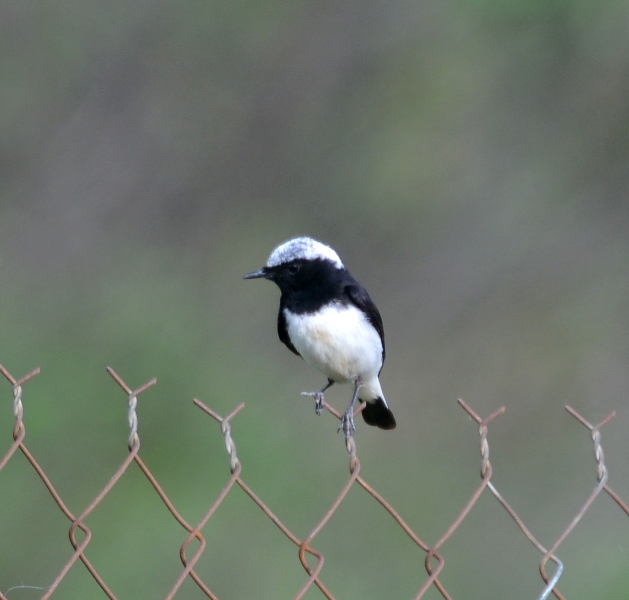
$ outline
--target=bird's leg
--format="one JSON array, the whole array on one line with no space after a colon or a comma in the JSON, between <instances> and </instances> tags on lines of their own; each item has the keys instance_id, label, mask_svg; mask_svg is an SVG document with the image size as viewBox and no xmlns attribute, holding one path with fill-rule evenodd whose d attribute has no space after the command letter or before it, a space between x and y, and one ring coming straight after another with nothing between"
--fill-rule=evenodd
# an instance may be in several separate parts
<instances>
[{"instance_id":1,"label":"bird's leg","mask_svg":"<svg viewBox=\"0 0 629 600\"><path fill-rule=\"evenodd\" d=\"M313 392L302 392L302 396L310 396L314 397L315 401L315 411L317 415L321 415L323 409L324 403L324 392L328 389L334 384L334 380L328 379L328 383L320 390Z\"/></svg>"},{"instance_id":2,"label":"bird's leg","mask_svg":"<svg viewBox=\"0 0 629 600\"><path fill-rule=\"evenodd\" d=\"M339 431L342 429L347 440L355 433L355 427L353 413L354 405L355 405L362 382L361 377L357 377L354 383L354 392L349 407L342 416Z\"/></svg>"}]
</instances>

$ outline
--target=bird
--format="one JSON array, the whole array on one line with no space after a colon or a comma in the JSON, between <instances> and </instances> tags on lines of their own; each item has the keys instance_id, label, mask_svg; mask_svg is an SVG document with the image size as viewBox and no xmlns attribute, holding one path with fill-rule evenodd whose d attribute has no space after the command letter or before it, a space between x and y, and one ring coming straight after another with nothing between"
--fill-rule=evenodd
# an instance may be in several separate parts
<instances>
[{"instance_id":1,"label":"bird","mask_svg":"<svg viewBox=\"0 0 629 600\"><path fill-rule=\"evenodd\" d=\"M349 407L342 416L340 428L348 439L355 431L353 412L356 401L366 404L361 413L366 424L386 430L395 429L396 421L384 397L379 378L385 358L385 347L383 321L378 309L363 286L356 281L345 267L338 255L331 247L309 237L296 237L277 246L270 255L265 266L244 276L244 280L263 278L275 283L281 292L277 322L278 337L289 349L327 377L327 385L315 392L303 392L303 395L314 396L316 413L320 415L324 404L324 392L335 384L351 383L355 387Z\"/></svg>"}]
</instances>

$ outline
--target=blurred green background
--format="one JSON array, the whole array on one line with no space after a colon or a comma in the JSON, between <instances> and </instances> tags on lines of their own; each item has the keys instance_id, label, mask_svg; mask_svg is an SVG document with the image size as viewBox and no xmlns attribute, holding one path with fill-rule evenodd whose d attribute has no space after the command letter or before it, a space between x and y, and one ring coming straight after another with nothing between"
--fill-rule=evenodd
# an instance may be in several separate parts
<instances>
[{"instance_id":1,"label":"blurred green background","mask_svg":"<svg viewBox=\"0 0 629 600\"><path fill-rule=\"evenodd\" d=\"M330 414L319 418L300 391L318 388L325 380L284 348L274 333L279 291L269 282L243 282L240 276L262 265L275 245L295 235L311 235L333 246L380 307L388 338L383 387L400 425L394 433L359 426L356 438L364 476L430 545L440 537L479 483L478 429L455 403L461 396L482 416L505 404L508 410L489 429L495 483L542 543L555 541L597 482L589 433L562 409L568 402L594 423L616 408L619 416L602 431L612 487L628 502L629 278L629 6L626 1L557 0L442 2L423 0L316 2L78 1L38 2L6 0L0 6L0 361L18 378L38 365L43 373L25 386L26 441L71 510L78 515L104 485L126 455L126 397L104 371L109 364L134 388L156 375L159 384L139 397L141 455L188 522L197 523L228 479L229 467L218 425L191 404L195 396L224 415L243 400L247 407L232 423L245 479L297 536L305 537L331 503L348 475L346 450ZM137 469L133 467L87 522L94 535L86 553L118 598L163 598L182 570L177 551L185 536ZM355 488L313 545L326 556L322 580L338 599L412 598L425 579L424 557L365 492ZM295 549L239 490L234 490L204 530L208 546L196 570L222 600L292 598L305 580ZM492 497L485 496L443 550L447 562L441 580L454 599L537 598L543 586L536 567L541 558ZM19 585L48 586L71 554L66 521L25 459L18 453L0 474L0 592ZM566 567L559 587L567 598L626 599L629 595L629 520L607 496L599 498L558 552ZM80 600L105 597L78 563L53 597ZM8 450L13 425L11 386L3 385L0 430ZM345 407L350 388L331 389L328 401ZM14 589L9 600L41 597L41 591ZM205 597L188 582L177 597Z\"/></svg>"}]
</instances>

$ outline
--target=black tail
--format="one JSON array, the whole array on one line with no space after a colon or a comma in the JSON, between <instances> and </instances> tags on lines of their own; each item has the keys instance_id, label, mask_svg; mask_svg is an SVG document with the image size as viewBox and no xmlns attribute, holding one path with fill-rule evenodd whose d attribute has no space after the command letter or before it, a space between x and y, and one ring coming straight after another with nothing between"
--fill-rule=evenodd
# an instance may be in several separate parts
<instances>
[{"instance_id":1,"label":"black tail","mask_svg":"<svg viewBox=\"0 0 629 600\"><path fill-rule=\"evenodd\" d=\"M378 427L382 429L389 430L396 428L396 421L390 409L382 398L378 398L374 401L367 402L365 407L361 413L365 422L369 425Z\"/></svg>"}]
</instances>

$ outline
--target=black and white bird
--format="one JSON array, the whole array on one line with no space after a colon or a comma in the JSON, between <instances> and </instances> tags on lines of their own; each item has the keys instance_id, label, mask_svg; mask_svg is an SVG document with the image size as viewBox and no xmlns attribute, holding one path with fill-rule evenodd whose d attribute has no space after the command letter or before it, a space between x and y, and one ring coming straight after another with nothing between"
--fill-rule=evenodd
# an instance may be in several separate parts
<instances>
[{"instance_id":1,"label":"black and white bird","mask_svg":"<svg viewBox=\"0 0 629 600\"><path fill-rule=\"evenodd\" d=\"M347 437L354 433L353 409L357 399L367 404L361 412L366 423L384 429L395 429L396 421L384 397L379 380L379 376L385 357L384 329L380 313L366 291L350 274L333 248L307 237L299 237L283 243L274 250L263 268L246 275L244 279L265 278L276 283L281 292L277 329L280 340L293 352L327 376L329 382L320 391L304 393L315 397L317 414L321 412L325 391L335 383L354 383L354 393L349 407L343 416L341 425Z\"/></svg>"}]
</instances>

